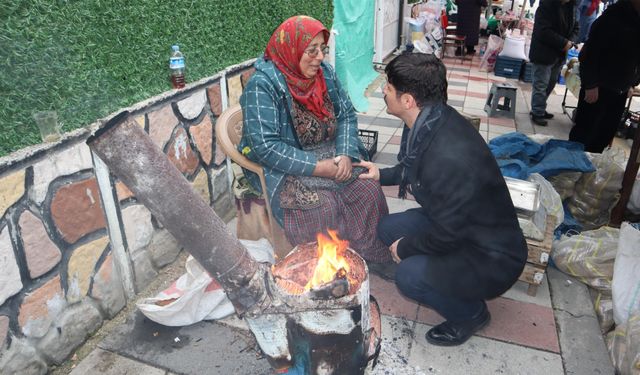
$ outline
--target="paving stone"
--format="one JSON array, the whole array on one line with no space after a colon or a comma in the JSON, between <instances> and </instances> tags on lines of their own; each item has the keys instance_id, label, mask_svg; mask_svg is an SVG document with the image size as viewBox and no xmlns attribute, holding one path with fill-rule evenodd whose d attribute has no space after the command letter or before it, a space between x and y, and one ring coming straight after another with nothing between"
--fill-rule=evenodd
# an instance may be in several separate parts
<instances>
[{"instance_id":1,"label":"paving stone","mask_svg":"<svg viewBox=\"0 0 640 375\"><path fill-rule=\"evenodd\" d=\"M5 346L7 336L9 331L8 332L9 326L9 320L8 316L0 315L0 356Z\"/></svg>"},{"instance_id":2,"label":"paving stone","mask_svg":"<svg viewBox=\"0 0 640 375\"><path fill-rule=\"evenodd\" d=\"M95 178L91 178L60 187L54 194L51 204L51 214L56 227L64 240L69 243L73 244L79 239L95 231L106 227L106 222L101 204L98 185Z\"/></svg>"},{"instance_id":3,"label":"paving stone","mask_svg":"<svg viewBox=\"0 0 640 375\"><path fill-rule=\"evenodd\" d=\"M186 131L181 128L176 131L173 139L170 143L167 152L167 156L180 171L184 174L190 175L194 173L198 166L199 160L196 153L192 150Z\"/></svg>"},{"instance_id":4,"label":"paving stone","mask_svg":"<svg viewBox=\"0 0 640 375\"><path fill-rule=\"evenodd\" d=\"M241 73L241 81L243 88L246 87L247 83L255 71L255 68L251 67L252 68L247 69Z\"/></svg>"},{"instance_id":5,"label":"paving stone","mask_svg":"<svg viewBox=\"0 0 640 375\"><path fill-rule=\"evenodd\" d=\"M227 194L229 191L229 185L227 173L227 169L226 165L218 169L211 171L212 178L213 198L214 201L220 198L223 194Z\"/></svg>"},{"instance_id":6,"label":"paving stone","mask_svg":"<svg viewBox=\"0 0 640 375\"><path fill-rule=\"evenodd\" d=\"M199 116L203 109L206 102L206 94L205 90L201 90L196 92L190 96L178 102L177 105L180 112L183 117L188 120L193 120Z\"/></svg>"},{"instance_id":7,"label":"paving stone","mask_svg":"<svg viewBox=\"0 0 640 375\"><path fill-rule=\"evenodd\" d=\"M0 233L0 270L3 270L0 273L0 305L2 305L7 299L20 291L23 286L20 275L20 271L15 256L12 243L11 242L8 227L5 226Z\"/></svg>"},{"instance_id":8,"label":"paving stone","mask_svg":"<svg viewBox=\"0 0 640 375\"><path fill-rule=\"evenodd\" d=\"M164 267L166 265L173 262L177 257L181 249L181 247L172 235L166 229L156 230L153 236L151 242L147 248L149 254L154 265L158 268Z\"/></svg>"},{"instance_id":9,"label":"paving stone","mask_svg":"<svg viewBox=\"0 0 640 375\"><path fill-rule=\"evenodd\" d=\"M25 190L25 170L20 170L22 171L15 172L5 177L0 179L0 217L2 217L8 208L18 201L24 194Z\"/></svg>"},{"instance_id":10,"label":"paving stone","mask_svg":"<svg viewBox=\"0 0 640 375\"><path fill-rule=\"evenodd\" d=\"M216 83L208 88L207 91L208 94L210 107L212 112L215 116L219 116L222 112L221 91L220 83Z\"/></svg>"},{"instance_id":11,"label":"paving stone","mask_svg":"<svg viewBox=\"0 0 640 375\"><path fill-rule=\"evenodd\" d=\"M216 143L214 145L215 148L214 153L214 165L217 167L221 167L219 166L225 165L227 155L226 155L221 147Z\"/></svg>"},{"instance_id":12,"label":"paving stone","mask_svg":"<svg viewBox=\"0 0 640 375\"><path fill-rule=\"evenodd\" d=\"M206 165L210 165L212 161L213 133L213 126L210 118L207 114L199 125L189 127L189 132L203 160Z\"/></svg>"},{"instance_id":13,"label":"paving stone","mask_svg":"<svg viewBox=\"0 0 640 375\"><path fill-rule=\"evenodd\" d=\"M134 119L135 123L139 125L140 127L144 129L145 125L145 116L143 113L142 115L136 116Z\"/></svg>"},{"instance_id":14,"label":"paving stone","mask_svg":"<svg viewBox=\"0 0 640 375\"><path fill-rule=\"evenodd\" d=\"M42 375L46 374L48 370L47 365L44 361L38 354L35 348L32 346L24 339L13 338L12 341L11 347L5 351L0 359L0 373L3 374L36 375Z\"/></svg>"},{"instance_id":15,"label":"paving stone","mask_svg":"<svg viewBox=\"0 0 640 375\"><path fill-rule=\"evenodd\" d=\"M43 355L55 364L59 365L79 346L84 342L89 335L97 330L102 325L102 319L99 310L88 302L83 302L71 306L63 312L53 328L47 334L37 345Z\"/></svg>"},{"instance_id":16,"label":"paving stone","mask_svg":"<svg viewBox=\"0 0 640 375\"><path fill-rule=\"evenodd\" d=\"M68 287L66 299L71 303L77 302L83 299L87 295L92 277L98 260L109 243L109 238L105 236L81 246L74 250L68 262L67 270L68 276Z\"/></svg>"},{"instance_id":17,"label":"paving stone","mask_svg":"<svg viewBox=\"0 0 640 375\"><path fill-rule=\"evenodd\" d=\"M135 287L137 291L141 291L145 289L152 280L156 277L158 273L154 268L149 254L147 251L140 251L133 254L132 257L132 262L134 270L135 276Z\"/></svg>"},{"instance_id":18,"label":"paving stone","mask_svg":"<svg viewBox=\"0 0 640 375\"><path fill-rule=\"evenodd\" d=\"M150 242L154 230L151 220L151 214L149 210L142 205L133 205L127 207L122 210L122 220L129 251L134 253L146 247Z\"/></svg>"},{"instance_id":19,"label":"paving stone","mask_svg":"<svg viewBox=\"0 0 640 375\"><path fill-rule=\"evenodd\" d=\"M173 112L171 105L170 103L157 110L149 113L148 112L149 130L149 135L155 144L164 150L164 147L169 140L174 129L179 123L178 119Z\"/></svg>"},{"instance_id":20,"label":"paving stone","mask_svg":"<svg viewBox=\"0 0 640 375\"><path fill-rule=\"evenodd\" d=\"M240 74L227 78L228 94L228 106L230 107L234 105L239 103L239 99L241 95L243 90L241 80L241 75Z\"/></svg>"},{"instance_id":21,"label":"paving stone","mask_svg":"<svg viewBox=\"0 0 640 375\"><path fill-rule=\"evenodd\" d=\"M191 184L194 190L202 197L205 202L209 205L211 201L211 198L209 190L208 181L209 180L207 174L205 170L201 170Z\"/></svg>"},{"instance_id":22,"label":"paving stone","mask_svg":"<svg viewBox=\"0 0 640 375\"><path fill-rule=\"evenodd\" d=\"M141 374L148 375L165 375L165 370L160 369L132 360L109 351L106 351L98 348L93 351L79 363L69 375L84 375L94 373L98 373L101 375Z\"/></svg>"},{"instance_id":23,"label":"paving stone","mask_svg":"<svg viewBox=\"0 0 640 375\"><path fill-rule=\"evenodd\" d=\"M69 148L56 153L47 154L47 158L37 163L33 166L34 176L34 183L29 193L30 197L35 203L40 204L44 202L50 182L60 176L72 174L85 169L90 169L93 167L92 163L91 152L84 142L82 142Z\"/></svg>"},{"instance_id":24,"label":"paving stone","mask_svg":"<svg viewBox=\"0 0 640 375\"><path fill-rule=\"evenodd\" d=\"M25 255L30 276L33 279L39 277L47 272L60 262L61 258L61 252L50 238L46 230L42 221L29 211L25 211L20 215L19 224Z\"/></svg>"},{"instance_id":25,"label":"paving stone","mask_svg":"<svg viewBox=\"0 0 640 375\"><path fill-rule=\"evenodd\" d=\"M134 196L134 194L123 182L119 181L115 184L116 192L116 193L118 201L122 201Z\"/></svg>"},{"instance_id":26,"label":"paving stone","mask_svg":"<svg viewBox=\"0 0 640 375\"><path fill-rule=\"evenodd\" d=\"M61 286L60 276L56 275L55 277L48 281L38 288L26 295L20 307L18 321L23 334L28 337L34 337L38 338L44 336L49 329L51 324L58 314L65 308L66 304Z\"/></svg>"},{"instance_id":27,"label":"paving stone","mask_svg":"<svg viewBox=\"0 0 640 375\"><path fill-rule=\"evenodd\" d=\"M100 267L94 278L91 294L91 297L95 298L101 309L105 314L108 320L112 318L126 305L126 297L118 273L114 268L113 254L109 254L105 259L103 263Z\"/></svg>"}]
</instances>

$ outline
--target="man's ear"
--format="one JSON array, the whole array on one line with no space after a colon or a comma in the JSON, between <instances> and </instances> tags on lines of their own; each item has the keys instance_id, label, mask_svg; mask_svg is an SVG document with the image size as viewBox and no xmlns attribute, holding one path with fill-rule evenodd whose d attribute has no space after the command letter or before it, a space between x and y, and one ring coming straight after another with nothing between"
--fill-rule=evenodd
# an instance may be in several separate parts
<instances>
[{"instance_id":1,"label":"man's ear","mask_svg":"<svg viewBox=\"0 0 640 375\"><path fill-rule=\"evenodd\" d=\"M401 102L403 106L406 110L411 109L417 105L415 98L411 94L407 93L403 93L401 97Z\"/></svg>"}]
</instances>

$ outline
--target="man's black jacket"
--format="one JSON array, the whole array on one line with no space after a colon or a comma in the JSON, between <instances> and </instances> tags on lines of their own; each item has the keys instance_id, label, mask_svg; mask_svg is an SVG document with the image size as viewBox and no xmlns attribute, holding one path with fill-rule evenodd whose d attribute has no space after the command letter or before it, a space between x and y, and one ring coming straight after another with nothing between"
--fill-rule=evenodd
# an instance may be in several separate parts
<instances>
[{"instance_id":1,"label":"man's black jacket","mask_svg":"<svg viewBox=\"0 0 640 375\"><path fill-rule=\"evenodd\" d=\"M564 4L559 0L542 0L535 14L534 25L529 54L530 61L536 64L547 65L553 64L560 60L565 58L566 53L563 49L568 41L575 41L578 35L579 25L575 18L575 0L571 0Z\"/></svg>"},{"instance_id":2,"label":"man's black jacket","mask_svg":"<svg viewBox=\"0 0 640 375\"><path fill-rule=\"evenodd\" d=\"M403 238L398 244L398 255L403 260L415 255L425 255L429 257L428 267L424 271L432 287L447 295L473 300L494 298L508 290L521 274L527 258L527 246L518 222L515 210L504 179L494 158L482 137L473 126L450 106L446 106L441 117L421 142L408 176L412 194L431 223L419 235ZM400 183L402 168L400 164L392 168L382 169L380 181L382 185L396 185Z\"/></svg>"}]
</instances>

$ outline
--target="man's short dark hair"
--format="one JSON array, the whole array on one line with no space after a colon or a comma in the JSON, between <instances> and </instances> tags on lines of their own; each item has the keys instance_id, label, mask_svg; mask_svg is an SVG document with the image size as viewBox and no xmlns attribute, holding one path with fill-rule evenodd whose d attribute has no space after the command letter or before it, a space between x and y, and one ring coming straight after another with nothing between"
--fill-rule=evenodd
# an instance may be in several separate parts
<instances>
[{"instance_id":1,"label":"man's short dark hair","mask_svg":"<svg viewBox=\"0 0 640 375\"><path fill-rule=\"evenodd\" d=\"M400 93L407 93L413 96L418 106L422 107L429 102L447 102L447 91L446 68L442 62L434 55L419 53L404 53L394 59L386 66L385 71L387 77L387 81Z\"/></svg>"}]
</instances>

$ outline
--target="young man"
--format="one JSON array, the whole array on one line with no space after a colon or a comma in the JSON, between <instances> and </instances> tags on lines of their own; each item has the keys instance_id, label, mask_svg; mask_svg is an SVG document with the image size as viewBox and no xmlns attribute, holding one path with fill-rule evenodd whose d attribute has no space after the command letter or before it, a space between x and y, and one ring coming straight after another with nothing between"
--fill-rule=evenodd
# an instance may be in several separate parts
<instances>
[{"instance_id":1,"label":"young man","mask_svg":"<svg viewBox=\"0 0 640 375\"><path fill-rule=\"evenodd\" d=\"M546 111L548 97L553 90L557 82L568 51L578 36L578 24L575 19L575 0L542 0L536 12L529 54L529 58L533 65L532 76L531 119L536 125L547 126L547 120L554 116Z\"/></svg>"},{"instance_id":2,"label":"young man","mask_svg":"<svg viewBox=\"0 0 640 375\"><path fill-rule=\"evenodd\" d=\"M404 295L436 310L447 320L427 331L426 340L435 345L450 346L462 344L474 333L489 323L490 319L485 300L497 297L510 288L521 274L527 257L527 249L506 184L494 158L482 137L469 122L446 103L447 88L446 70L441 61L431 55L419 54L405 54L394 59L386 68L388 82L384 89L387 112L401 118L406 124L399 156L399 164L394 167L380 170L371 162L358 163L369 171L359 177L379 180L382 185L398 185L401 198L410 192L421 207L383 217L378 226L378 236L388 246L395 261L399 263L395 276L396 285Z\"/></svg>"}]
</instances>

